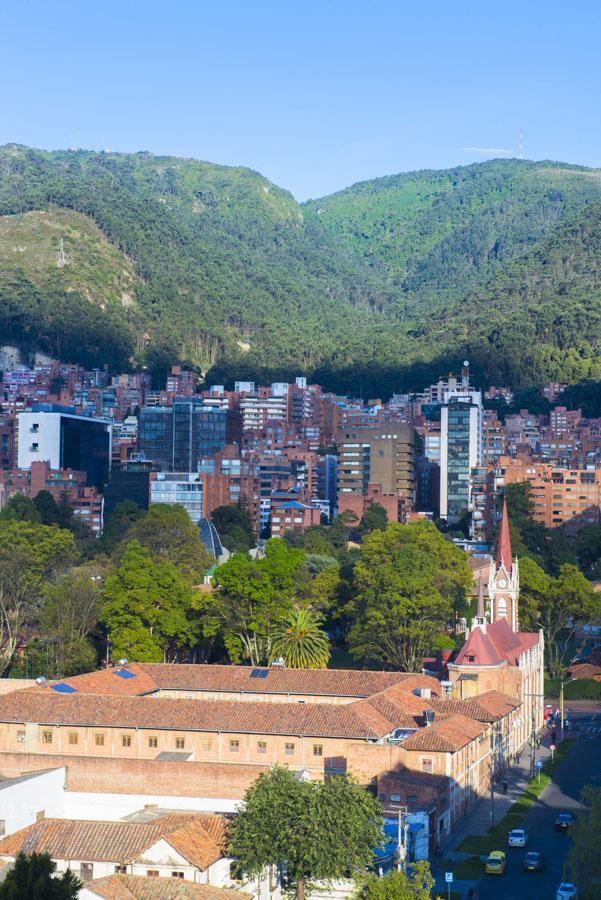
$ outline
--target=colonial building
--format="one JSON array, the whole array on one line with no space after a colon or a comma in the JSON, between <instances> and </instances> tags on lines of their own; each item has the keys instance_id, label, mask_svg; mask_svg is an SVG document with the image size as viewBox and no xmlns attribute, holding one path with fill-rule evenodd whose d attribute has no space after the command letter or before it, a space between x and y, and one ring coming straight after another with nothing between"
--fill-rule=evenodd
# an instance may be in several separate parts
<instances>
[{"instance_id":1,"label":"colonial building","mask_svg":"<svg viewBox=\"0 0 601 900\"><path fill-rule=\"evenodd\" d=\"M495 566L491 565L486 598L480 581L477 611L465 644L455 660L447 665L450 680L453 684L453 695L465 699L493 690L517 699L521 704L521 713L507 738L507 752L512 755L522 748L543 724L544 692L544 638L542 632L523 632L519 630L519 570L517 558L512 557L507 508L504 504Z\"/></svg>"}]
</instances>

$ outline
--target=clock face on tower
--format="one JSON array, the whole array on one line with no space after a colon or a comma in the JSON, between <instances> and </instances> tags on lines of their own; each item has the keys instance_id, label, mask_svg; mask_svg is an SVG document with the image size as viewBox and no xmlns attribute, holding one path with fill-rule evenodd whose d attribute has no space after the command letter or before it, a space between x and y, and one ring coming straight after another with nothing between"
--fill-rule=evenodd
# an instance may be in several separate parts
<instances>
[{"instance_id":1,"label":"clock face on tower","mask_svg":"<svg viewBox=\"0 0 601 900\"><path fill-rule=\"evenodd\" d=\"M505 579L501 578L498 582L498 586L502 589L506 588L507 587L507 583Z\"/></svg>"}]
</instances>

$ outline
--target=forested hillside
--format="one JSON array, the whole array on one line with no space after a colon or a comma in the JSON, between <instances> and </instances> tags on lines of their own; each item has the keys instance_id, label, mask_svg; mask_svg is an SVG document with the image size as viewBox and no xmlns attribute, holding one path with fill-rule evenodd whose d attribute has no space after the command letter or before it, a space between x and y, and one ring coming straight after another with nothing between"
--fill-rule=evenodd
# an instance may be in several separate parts
<instances>
[{"instance_id":1,"label":"forested hillside","mask_svg":"<svg viewBox=\"0 0 601 900\"><path fill-rule=\"evenodd\" d=\"M0 335L8 340L82 362L122 367L145 364L158 371L173 360L195 364L217 381L245 375L263 378L307 372L329 386L372 395L426 379L452 368L465 353L489 376L526 384L546 376L574 379L601 375L598 361L601 230L601 172L558 164L503 160L438 172L424 171L378 179L303 205L255 172L192 160L137 154L39 151L11 144L0 149ZM64 265L58 265L61 237L65 253Z\"/></svg>"}]
</instances>

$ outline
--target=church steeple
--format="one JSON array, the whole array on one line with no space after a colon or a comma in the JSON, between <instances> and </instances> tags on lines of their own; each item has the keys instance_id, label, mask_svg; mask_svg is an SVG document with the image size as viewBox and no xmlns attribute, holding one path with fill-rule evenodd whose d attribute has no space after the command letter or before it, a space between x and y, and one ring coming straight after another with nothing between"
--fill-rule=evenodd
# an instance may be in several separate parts
<instances>
[{"instance_id":1,"label":"church steeple","mask_svg":"<svg viewBox=\"0 0 601 900\"><path fill-rule=\"evenodd\" d=\"M512 555L508 516L506 499L504 499L503 506L501 524L499 533L496 564L497 570L504 566L506 571L509 573L512 566Z\"/></svg>"}]
</instances>

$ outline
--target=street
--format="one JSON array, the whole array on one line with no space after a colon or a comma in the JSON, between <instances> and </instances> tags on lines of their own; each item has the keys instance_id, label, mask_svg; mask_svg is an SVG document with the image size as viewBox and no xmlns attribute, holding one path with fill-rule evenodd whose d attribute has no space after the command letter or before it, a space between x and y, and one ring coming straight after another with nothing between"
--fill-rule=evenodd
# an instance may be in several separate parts
<instances>
[{"instance_id":1,"label":"street","mask_svg":"<svg viewBox=\"0 0 601 900\"><path fill-rule=\"evenodd\" d=\"M582 716L582 736L576 741L576 745L562 766L556 771L554 781L545 791L525 819L523 825L529 836L527 849L510 849L505 846L498 847L507 853L508 865L504 876L484 876L478 884L478 897L503 900L548 900L555 897L555 891L563 876L563 869L570 841L566 834L554 832L554 821L558 812L578 808L581 789L586 783L601 787L601 767L599 763L599 754L601 739L590 716ZM522 859L528 850L540 851L544 855L547 867L542 873L522 871Z\"/></svg>"}]
</instances>

